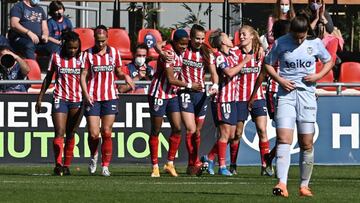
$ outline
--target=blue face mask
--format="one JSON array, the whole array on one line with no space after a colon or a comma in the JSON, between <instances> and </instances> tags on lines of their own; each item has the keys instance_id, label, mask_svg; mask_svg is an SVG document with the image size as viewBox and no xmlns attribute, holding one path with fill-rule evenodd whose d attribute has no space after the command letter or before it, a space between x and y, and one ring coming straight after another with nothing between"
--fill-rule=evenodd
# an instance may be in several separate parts
<instances>
[{"instance_id":1,"label":"blue face mask","mask_svg":"<svg viewBox=\"0 0 360 203\"><path fill-rule=\"evenodd\" d=\"M288 13L289 9L290 11L290 6L288 5L280 5L281 12L284 14Z\"/></svg>"},{"instance_id":2,"label":"blue face mask","mask_svg":"<svg viewBox=\"0 0 360 203\"><path fill-rule=\"evenodd\" d=\"M31 0L30 3L32 6L36 6L40 1L41 0Z\"/></svg>"}]
</instances>

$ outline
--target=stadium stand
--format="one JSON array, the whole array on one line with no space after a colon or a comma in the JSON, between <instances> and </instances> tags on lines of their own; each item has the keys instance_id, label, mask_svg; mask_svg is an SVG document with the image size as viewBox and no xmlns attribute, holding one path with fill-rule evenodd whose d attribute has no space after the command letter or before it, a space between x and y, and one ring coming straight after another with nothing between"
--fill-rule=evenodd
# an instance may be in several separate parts
<instances>
[{"instance_id":1,"label":"stadium stand","mask_svg":"<svg viewBox=\"0 0 360 203\"><path fill-rule=\"evenodd\" d=\"M240 43L239 35L239 31L238 30L234 33L233 42L234 46L241 44Z\"/></svg>"},{"instance_id":2,"label":"stadium stand","mask_svg":"<svg viewBox=\"0 0 360 203\"><path fill-rule=\"evenodd\" d=\"M144 28L140 30L139 29L138 37L138 41L137 39L138 44L142 43L146 43L147 44L149 48L148 57L155 59L157 59L159 55L158 54L153 47L156 44L154 43L161 42L162 40L161 34L158 30L152 29L148 29Z\"/></svg>"},{"instance_id":3,"label":"stadium stand","mask_svg":"<svg viewBox=\"0 0 360 203\"><path fill-rule=\"evenodd\" d=\"M94 37L94 33L93 29L89 28L76 28L75 27L74 32L78 33L81 41L81 51L84 51L94 46L95 42Z\"/></svg>"},{"instance_id":4,"label":"stadium stand","mask_svg":"<svg viewBox=\"0 0 360 203\"><path fill-rule=\"evenodd\" d=\"M116 48L120 50L121 56L122 59L126 60L130 60L133 58L131 50L130 39L128 34L126 30L122 29L112 28L111 27L108 31L109 36L108 43L111 46Z\"/></svg>"},{"instance_id":5,"label":"stadium stand","mask_svg":"<svg viewBox=\"0 0 360 203\"><path fill-rule=\"evenodd\" d=\"M354 62L344 62L343 64L342 62L341 69L339 78L339 82L348 83L360 83L360 63ZM356 90L360 91L360 87L345 87L341 90L348 89Z\"/></svg>"},{"instance_id":6,"label":"stadium stand","mask_svg":"<svg viewBox=\"0 0 360 203\"><path fill-rule=\"evenodd\" d=\"M27 63L30 68L30 72L28 74L28 79L31 80L41 80L41 72L39 64L35 61L37 60L28 59L24 59L26 63ZM39 91L41 88L41 84L32 84L30 88L29 87L28 92L39 92Z\"/></svg>"}]
</instances>

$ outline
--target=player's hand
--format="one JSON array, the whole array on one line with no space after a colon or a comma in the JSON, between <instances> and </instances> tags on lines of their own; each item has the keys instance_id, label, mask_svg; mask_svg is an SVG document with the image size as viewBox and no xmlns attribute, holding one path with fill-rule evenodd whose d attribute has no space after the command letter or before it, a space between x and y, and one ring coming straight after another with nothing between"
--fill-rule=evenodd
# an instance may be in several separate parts
<instances>
[{"instance_id":1,"label":"player's hand","mask_svg":"<svg viewBox=\"0 0 360 203\"><path fill-rule=\"evenodd\" d=\"M86 97L85 100L85 104L89 106L94 106L94 102L93 97L89 96L90 97Z\"/></svg>"},{"instance_id":2,"label":"player's hand","mask_svg":"<svg viewBox=\"0 0 360 203\"><path fill-rule=\"evenodd\" d=\"M192 85L191 89L197 91L201 91L203 89L201 84L199 83L194 83L190 84Z\"/></svg>"},{"instance_id":3,"label":"player's hand","mask_svg":"<svg viewBox=\"0 0 360 203\"><path fill-rule=\"evenodd\" d=\"M280 82L279 80L279 83L285 90L289 92L295 89L296 88L295 83L296 82L292 81L282 78Z\"/></svg>"},{"instance_id":4,"label":"player's hand","mask_svg":"<svg viewBox=\"0 0 360 203\"><path fill-rule=\"evenodd\" d=\"M127 85L132 89L130 90L135 90L136 89L135 84L132 80L131 81L127 81Z\"/></svg>"},{"instance_id":5,"label":"player's hand","mask_svg":"<svg viewBox=\"0 0 360 203\"><path fill-rule=\"evenodd\" d=\"M167 64L168 63L173 63L174 61L175 56L173 52L171 51L165 51L164 54L164 58Z\"/></svg>"},{"instance_id":6,"label":"player's hand","mask_svg":"<svg viewBox=\"0 0 360 203\"><path fill-rule=\"evenodd\" d=\"M42 104L41 100L37 100L35 107L35 111L37 114L41 113L41 102Z\"/></svg>"},{"instance_id":7,"label":"player's hand","mask_svg":"<svg viewBox=\"0 0 360 203\"><path fill-rule=\"evenodd\" d=\"M252 96L248 102L248 107L247 105L248 111L251 111L253 107L255 99L254 99Z\"/></svg>"},{"instance_id":8,"label":"player's hand","mask_svg":"<svg viewBox=\"0 0 360 203\"><path fill-rule=\"evenodd\" d=\"M212 95L216 95L218 92L218 84L214 84L210 87L209 92L209 94Z\"/></svg>"},{"instance_id":9,"label":"player's hand","mask_svg":"<svg viewBox=\"0 0 360 203\"><path fill-rule=\"evenodd\" d=\"M303 78L305 82L312 83L316 82L317 81L322 78L318 75L320 74L310 74L308 75Z\"/></svg>"},{"instance_id":10,"label":"player's hand","mask_svg":"<svg viewBox=\"0 0 360 203\"><path fill-rule=\"evenodd\" d=\"M34 44L38 44L40 41L38 36L31 31L28 31L27 34L30 39L31 39Z\"/></svg>"},{"instance_id":11,"label":"player's hand","mask_svg":"<svg viewBox=\"0 0 360 203\"><path fill-rule=\"evenodd\" d=\"M46 35L42 35L41 38L43 43L47 43L48 41L48 36Z\"/></svg>"}]
</instances>

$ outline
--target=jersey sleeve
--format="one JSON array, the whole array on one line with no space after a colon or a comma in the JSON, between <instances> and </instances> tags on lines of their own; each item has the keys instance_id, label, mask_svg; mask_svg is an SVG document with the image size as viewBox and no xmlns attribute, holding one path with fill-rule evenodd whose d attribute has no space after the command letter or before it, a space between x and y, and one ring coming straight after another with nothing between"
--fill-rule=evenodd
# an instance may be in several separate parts
<instances>
[{"instance_id":1,"label":"jersey sleeve","mask_svg":"<svg viewBox=\"0 0 360 203\"><path fill-rule=\"evenodd\" d=\"M22 10L20 4L23 2L20 2L16 4L11 8L10 13L10 17L16 17L21 19L23 17L22 14Z\"/></svg>"},{"instance_id":2,"label":"jersey sleeve","mask_svg":"<svg viewBox=\"0 0 360 203\"><path fill-rule=\"evenodd\" d=\"M87 70L90 69L91 65L89 58L89 54L87 50L85 53L84 51L83 58L82 62L83 60L83 64L82 68Z\"/></svg>"},{"instance_id":3,"label":"jersey sleeve","mask_svg":"<svg viewBox=\"0 0 360 203\"><path fill-rule=\"evenodd\" d=\"M115 63L116 68L117 67L121 67L122 65L121 57L120 52L117 48L116 52Z\"/></svg>"},{"instance_id":4,"label":"jersey sleeve","mask_svg":"<svg viewBox=\"0 0 360 203\"><path fill-rule=\"evenodd\" d=\"M222 71L227 68L229 67L229 65L226 61L226 60L224 56L220 54L221 55L216 56L215 62L216 68Z\"/></svg>"},{"instance_id":5,"label":"jersey sleeve","mask_svg":"<svg viewBox=\"0 0 360 203\"><path fill-rule=\"evenodd\" d=\"M270 51L268 55L266 56L264 61L266 65L267 64L273 66L275 66L279 58L279 45L278 40L276 40L273 45L273 46Z\"/></svg>"},{"instance_id":6,"label":"jersey sleeve","mask_svg":"<svg viewBox=\"0 0 360 203\"><path fill-rule=\"evenodd\" d=\"M331 60L331 56L330 54L325 47L323 43L320 39L316 39L316 43L318 52L317 53L317 57L324 63L325 63Z\"/></svg>"},{"instance_id":7,"label":"jersey sleeve","mask_svg":"<svg viewBox=\"0 0 360 203\"><path fill-rule=\"evenodd\" d=\"M213 53L210 53L209 58L210 61L209 62L210 66L211 65L215 64L216 65L215 57Z\"/></svg>"}]
</instances>

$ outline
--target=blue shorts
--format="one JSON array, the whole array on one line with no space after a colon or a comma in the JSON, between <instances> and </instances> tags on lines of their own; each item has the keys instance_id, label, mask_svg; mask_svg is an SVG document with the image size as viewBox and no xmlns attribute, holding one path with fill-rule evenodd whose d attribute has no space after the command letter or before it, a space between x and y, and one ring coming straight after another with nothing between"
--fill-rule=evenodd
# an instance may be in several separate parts
<instances>
[{"instance_id":1,"label":"blue shorts","mask_svg":"<svg viewBox=\"0 0 360 203\"><path fill-rule=\"evenodd\" d=\"M180 106L180 110L185 112L194 113L196 118L203 117L207 114L206 113L208 104L208 98L205 92L196 92L187 90L183 90L178 93L178 97Z\"/></svg>"},{"instance_id":2,"label":"blue shorts","mask_svg":"<svg viewBox=\"0 0 360 203\"><path fill-rule=\"evenodd\" d=\"M82 102L70 102L65 100L57 99L53 99L52 106L52 113L68 113L70 109L79 108L83 107L82 106Z\"/></svg>"},{"instance_id":3,"label":"blue shorts","mask_svg":"<svg viewBox=\"0 0 360 203\"><path fill-rule=\"evenodd\" d=\"M166 114L168 114L174 112L180 112L179 101L178 103L178 98L176 97L169 99L162 99L156 98L152 96L149 96L148 98L150 110L150 115L156 117L162 117Z\"/></svg>"},{"instance_id":4,"label":"blue shorts","mask_svg":"<svg viewBox=\"0 0 360 203\"><path fill-rule=\"evenodd\" d=\"M85 106L85 111L84 115L87 116L99 116L112 115L112 114L116 115L118 112L118 99L112 99L114 100L102 101L95 101L92 106L89 105Z\"/></svg>"},{"instance_id":5,"label":"blue shorts","mask_svg":"<svg viewBox=\"0 0 360 203\"><path fill-rule=\"evenodd\" d=\"M267 112L266 101L263 99L259 100L257 100L254 102L252 110L250 112L252 119L253 120L258 117L267 115ZM237 114L237 121L243 121L247 120L249 114L248 107L248 102L246 101L238 101L240 102L236 102Z\"/></svg>"},{"instance_id":6,"label":"blue shorts","mask_svg":"<svg viewBox=\"0 0 360 203\"><path fill-rule=\"evenodd\" d=\"M225 123L231 125L236 125L237 123L237 110L235 102L227 102L221 103L211 102L211 106L213 118L215 125L218 126L223 123Z\"/></svg>"}]
</instances>

